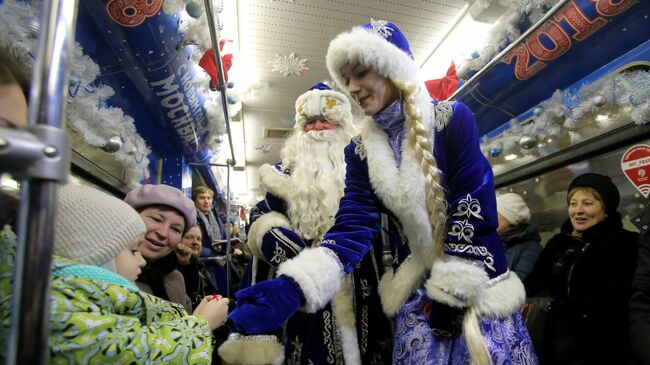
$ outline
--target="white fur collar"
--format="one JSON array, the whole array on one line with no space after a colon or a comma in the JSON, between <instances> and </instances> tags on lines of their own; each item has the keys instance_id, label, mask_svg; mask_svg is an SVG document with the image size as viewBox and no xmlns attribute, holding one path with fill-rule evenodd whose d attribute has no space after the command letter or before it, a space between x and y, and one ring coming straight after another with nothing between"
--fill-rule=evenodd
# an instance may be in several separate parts
<instances>
[{"instance_id":1,"label":"white fur collar","mask_svg":"<svg viewBox=\"0 0 650 365\"><path fill-rule=\"evenodd\" d=\"M419 162L416 158L414 149L408 142L410 134L407 130L402 147L402 161L399 168L392 150L388 143L387 134L376 125L371 118L367 118L363 121L361 133L363 144L366 149L370 182L376 194L387 208L397 216L404 229L414 258L426 267L430 268L434 260L434 252L431 237L431 228L425 203L424 178ZM424 127L431 136L433 112L431 101L428 95L421 91L418 98L418 102L423 118Z\"/></svg>"}]
</instances>

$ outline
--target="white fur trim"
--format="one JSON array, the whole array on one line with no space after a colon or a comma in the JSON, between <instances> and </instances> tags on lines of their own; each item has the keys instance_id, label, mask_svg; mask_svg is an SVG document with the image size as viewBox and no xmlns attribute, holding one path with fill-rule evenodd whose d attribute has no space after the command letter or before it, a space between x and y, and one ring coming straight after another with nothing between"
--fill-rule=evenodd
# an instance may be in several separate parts
<instances>
[{"instance_id":1,"label":"white fur trim","mask_svg":"<svg viewBox=\"0 0 650 365\"><path fill-rule=\"evenodd\" d=\"M322 115L340 125L352 125L353 119L351 112L351 105L347 97L342 93L332 90L318 90L310 90L298 97L295 104L296 113L295 118L296 124L293 128L302 128L306 122L308 118L315 116ZM333 99L337 102L335 106L329 107L327 99Z\"/></svg>"},{"instance_id":2,"label":"white fur trim","mask_svg":"<svg viewBox=\"0 0 650 365\"><path fill-rule=\"evenodd\" d=\"M286 201L287 201L292 189L292 184L289 175L286 175L280 171L274 166L268 164L264 164L259 168L260 186L267 192L269 192Z\"/></svg>"},{"instance_id":3,"label":"white fur trim","mask_svg":"<svg viewBox=\"0 0 650 365\"><path fill-rule=\"evenodd\" d=\"M429 269L433 263L435 254L434 244L431 237L432 229L428 216L425 200L425 180L419 161L417 161L413 147L408 141L411 133L407 129L402 148L402 161L399 167L384 131L379 128L372 118L367 118L363 123L361 132L363 144L366 150L370 182L374 191L388 209L397 216L408 239L410 249L414 256ZM422 114L423 125L430 137L432 131L431 100L426 92L421 89L418 95L418 106Z\"/></svg>"},{"instance_id":4,"label":"white fur trim","mask_svg":"<svg viewBox=\"0 0 650 365\"><path fill-rule=\"evenodd\" d=\"M481 268L472 264L458 260L451 260L444 262L436 262L433 266L431 272L431 276L425 284L428 296L434 300L455 307L466 307L478 297L486 286L488 279L486 272Z\"/></svg>"},{"instance_id":5,"label":"white fur trim","mask_svg":"<svg viewBox=\"0 0 650 365\"><path fill-rule=\"evenodd\" d=\"M509 270L505 275L505 279L499 281L495 284L483 290L481 295L474 299L474 305L477 311L477 315L483 317L502 318L510 315L521 308L525 301L526 295L524 285L516 274Z\"/></svg>"},{"instance_id":6,"label":"white fur trim","mask_svg":"<svg viewBox=\"0 0 650 365\"><path fill-rule=\"evenodd\" d=\"M254 222L251 225L249 230L247 244L254 256L255 256L266 261L266 260L262 252L263 236L274 227L281 227L291 229L291 225L287 217L280 213L272 211L261 216Z\"/></svg>"},{"instance_id":7,"label":"white fur trim","mask_svg":"<svg viewBox=\"0 0 650 365\"><path fill-rule=\"evenodd\" d=\"M384 312L390 317L394 316L404 304L408 298L422 283L426 271L426 267L416 259L411 256L400 266L396 273L389 271L383 275L378 286L378 290Z\"/></svg>"},{"instance_id":8,"label":"white fur trim","mask_svg":"<svg viewBox=\"0 0 650 365\"><path fill-rule=\"evenodd\" d=\"M248 365L268 365L266 364L281 365L284 361L284 346L280 344L275 336L269 335L244 336L233 332L229 337L218 349L219 356L227 363L231 365L237 364Z\"/></svg>"},{"instance_id":9,"label":"white fur trim","mask_svg":"<svg viewBox=\"0 0 650 365\"><path fill-rule=\"evenodd\" d=\"M359 365L361 364L356 327L356 323L354 315L352 283L352 276L349 276L343 281L341 290L337 293L332 302L332 310L336 319L343 349L344 361L346 365Z\"/></svg>"},{"instance_id":10,"label":"white fur trim","mask_svg":"<svg viewBox=\"0 0 650 365\"><path fill-rule=\"evenodd\" d=\"M362 64L367 66L394 81L418 83L418 66L407 54L375 32L361 27L355 27L351 31L340 34L330 42L326 57L327 67L330 75L341 89L346 90L347 86L341 74L341 67L347 64Z\"/></svg>"},{"instance_id":11,"label":"white fur trim","mask_svg":"<svg viewBox=\"0 0 650 365\"><path fill-rule=\"evenodd\" d=\"M283 263L279 266L278 275L287 275L296 281L299 285L306 300L304 310L309 313L314 313L331 301L335 294L339 291L344 273L342 265L333 252L324 247L317 247L303 250L299 255Z\"/></svg>"}]
</instances>

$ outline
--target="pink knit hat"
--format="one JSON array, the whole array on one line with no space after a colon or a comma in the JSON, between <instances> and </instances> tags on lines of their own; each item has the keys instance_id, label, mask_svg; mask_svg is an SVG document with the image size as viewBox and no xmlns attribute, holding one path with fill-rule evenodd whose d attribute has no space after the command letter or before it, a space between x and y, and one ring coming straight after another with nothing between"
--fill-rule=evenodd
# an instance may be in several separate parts
<instances>
[{"instance_id":1,"label":"pink knit hat","mask_svg":"<svg viewBox=\"0 0 650 365\"><path fill-rule=\"evenodd\" d=\"M149 184L132 189L123 200L137 210L154 205L163 205L168 206L177 210L183 215L185 222L185 228L184 232L187 232L190 228L196 224L196 209L193 201L186 196L182 191L172 186L161 184L157 185Z\"/></svg>"}]
</instances>

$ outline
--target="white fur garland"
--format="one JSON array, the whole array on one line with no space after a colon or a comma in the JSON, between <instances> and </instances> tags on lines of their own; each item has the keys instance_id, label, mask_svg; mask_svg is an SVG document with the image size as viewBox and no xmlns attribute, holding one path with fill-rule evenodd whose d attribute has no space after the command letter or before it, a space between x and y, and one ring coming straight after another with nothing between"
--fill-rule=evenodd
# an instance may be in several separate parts
<instances>
[{"instance_id":1,"label":"white fur garland","mask_svg":"<svg viewBox=\"0 0 650 365\"><path fill-rule=\"evenodd\" d=\"M89 57L84 55L81 45L75 41L70 72L67 103L67 119L71 127L80 134L88 144L98 147L105 145L110 138L117 135L122 138L122 148L111 155L123 165L126 171L126 182L129 187L137 186L141 180L149 176L148 167L149 161L147 157L149 150L144 140L138 135L132 118L124 114L120 108L110 106L106 101L115 93L111 87L104 85L95 86L95 81L99 74L99 66ZM34 62L34 55L37 51L38 44L35 36L25 24L38 24L38 9L30 3L7 0L0 8L0 44L8 49L21 61L26 73L30 73Z\"/></svg>"},{"instance_id":2,"label":"white fur garland","mask_svg":"<svg viewBox=\"0 0 650 365\"><path fill-rule=\"evenodd\" d=\"M550 98L540 103L534 110L533 122L524 124L512 118L509 128L494 138L484 138L481 144L481 149L484 155L492 158L513 153L536 154L537 148L527 150L519 147L518 143L523 136L535 136L539 142L552 137L568 136L573 144L580 142L583 138L579 133L572 129L592 125L596 128L600 128L600 122L598 118L584 118L590 113L597 113L601 108L614 107L628 112L630 118L635 124L642 125L650 122L650 71L644 70L634 70L626 72L609 74L594 82L586 84L576 91L566 90L556 90ZM498 161L491 159L492 165L498 165ZM500 151L497 156L491 154L496 150Z\"/></svg>"},{"instance_id":3,"label":"white fur garland","mask_svg":"<svg viewBox=\"0 0 650 365\"><path fill-rule=\"evenodd\" d=\"M518 26L523 20L528 20L532 25L543 17L546 11L560 1L558 0L478 0L479 6L486 8L495 1L507 7L506 11L499 19L491 30L485 47L479 53L478 57L465 61L458 69L458 76L461 78L469 77L473 71L477 71L490 62L497 53L504 49L521 35L522 31Z\"/></svg>"}]
</instances>

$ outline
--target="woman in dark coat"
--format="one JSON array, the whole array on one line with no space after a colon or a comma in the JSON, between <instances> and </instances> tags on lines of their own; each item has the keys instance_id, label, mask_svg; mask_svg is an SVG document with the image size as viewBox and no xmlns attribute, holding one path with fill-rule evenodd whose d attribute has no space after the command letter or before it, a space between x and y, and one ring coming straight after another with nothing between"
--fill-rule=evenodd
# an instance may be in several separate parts
<instances>
[{"instance_id":1,"label":"woman in dark coat","mask_svg":"<svg viewBox=\"0 0 650 365\"><path fill-rule=\"evenodd\" d=\"M638 234L623 229L620 213L616 210L620 199L618 190L608 176L590 173L576 177L570 185L567 198L569 219L563 224L560 233L551 238L542 252L534 270L525 281L529 296L549 296L555 298L554 309L557 316L557 332L552 335L561 347L536 349L541 361L554 364L625 364L629 359L629 338L627 334L627 304L630 297L632 280L636 264L636 245Z\"/></svg>"}]
</instances>

